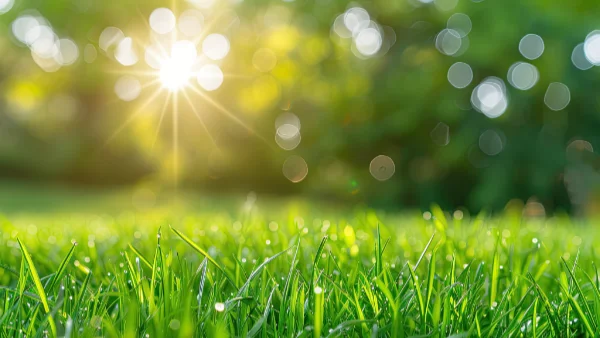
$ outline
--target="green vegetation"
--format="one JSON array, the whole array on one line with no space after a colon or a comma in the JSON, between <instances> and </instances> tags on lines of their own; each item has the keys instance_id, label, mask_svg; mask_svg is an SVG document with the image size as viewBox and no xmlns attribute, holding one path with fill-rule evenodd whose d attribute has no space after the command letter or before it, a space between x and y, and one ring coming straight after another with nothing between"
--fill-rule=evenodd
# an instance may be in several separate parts
<instances>
[{"instance_id":1,"label":"green vegetation","mask_svg":"<svg viewBox=\"0 0 600 338\"><path fill-rule=\"evenodd\" d=\"M242 208L195 208L181 213L154 208L135 213L107 214L9 211L1 221L0 246L0 328L2 336L148 337L296 337L341 336L348 337L469 336L494 337L517 336L594 336L600 324L600 290L593 245L595 233L591 224L574 224L575 220L559 216L546 219L523 217L522 208L513 205L500 215L469 215L465 212L444 213L437 207L424 214L377 214L369 209L334 211L301 202L286 201L254 203L251 198Z\"/></svg>"}]
</instances>

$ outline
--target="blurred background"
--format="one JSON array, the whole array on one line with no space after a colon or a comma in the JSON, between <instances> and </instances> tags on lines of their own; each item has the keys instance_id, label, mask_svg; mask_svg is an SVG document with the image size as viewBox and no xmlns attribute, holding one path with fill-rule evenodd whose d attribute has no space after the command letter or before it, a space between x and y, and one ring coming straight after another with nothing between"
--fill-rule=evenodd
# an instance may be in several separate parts
<instances>
[{"instance_id":1,"label":"blurred background","mask_svg":"<svg viewBox=\"0 0 600 338\"><path fill-rule=\"evenodd\" d=\"M307 197L393 209L428 207L433 201L445 208L500 209L514 198L527 204L532 215L563 209L575 213L593 213L600 208L600 160L593 149L600 146L600 102L596 93L600 66L600 33L593 1L577 0L564 4L546 1L402 0L377 0L354 2L342 0L199 0L102 2L89 0L0 0L0 176L3 182L27 181L42 186L49 183L77 187L136 187L139 198L175 188L208 193L302 194ZM10 195L18 187L6 185L3 193Z\"/></svg>"}]
</instances>

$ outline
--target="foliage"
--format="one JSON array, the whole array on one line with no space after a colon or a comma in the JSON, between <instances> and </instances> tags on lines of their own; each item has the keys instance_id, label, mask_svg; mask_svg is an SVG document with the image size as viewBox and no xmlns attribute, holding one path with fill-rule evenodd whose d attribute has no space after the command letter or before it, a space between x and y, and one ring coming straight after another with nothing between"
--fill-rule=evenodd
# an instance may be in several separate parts
<instances>
[{"instance_id":1,"label":"foliage","mask_svg":"<svg viewBox=\"0 0 600 338\"><path fill-rule=\"evenodd\" d=\"M432 201L449 207L500 208L510 199L536 197L549 208L569 208L572 201L564 187L563 175L569 164L564 150L573 139L583 139L597 146L598 106L594 90L598 69L578 70L571 62L572 51L596 26L592 2L582 1L567 7L545 1L463 1L447 12L439 9L453 0L299 1L266 1L218 2L212 9L202 9L208 27L229 37L233 53L222 65L226 72L234 75L212 96L260 137L249 132L200 99L193 99L207 125L208 134L189 111L181 115L181 180L192 186L216 189L288 192L305 191L386 206L411 205L426 208ZM170 177L172 148L171 121L166 118L157 145L152 142L157 129L161 102L153 103L115 141L105 143L138 107L137 103L118 103L113 90L118 71L123 70L111 54L99 50L98 37L106 26L120 27L127 36L147 41L145 21L155 7L170 6L179 12L210 0L176 1L172 5L161 1L124 1L117 4L99 2L62 0L49 2L18 1L10 11L0 16L0 45L4 51L0 67L0 89L4 94L0 99L0 174L98 184L133 182L140 179L163 180ZM54 73L46 73L33 62L28 49L14 42L10 24L20 15L34 10L45 16L59 34L71 37L79 45L81 55L88 44L99 51L94 63L79 62ZM395 42L386 54L363 60L352 54L350 43L336 39L331 27L336 17L352 6L363 6L374 20L394 32ZM506 113L492 120L472 109L469 100L474 87L488 75L505 79L511 63L529 61L539 70L540 80L529 92L507 87L510 100ZM290 153L276 148L273 124L282 109L291 109L302 121L302 143L293 153L305 157L311 173L301 185L290 185L281 174L282 163ZM469 36L469 49L459 57L446 56L435 49L435 35L445 28L450 15L461 12L470 16L473 28ZM571 90L571 104L558 113L544 106L545 90L551 82L564 82ZM383 153L396 161L396 175L384 185L373 180L368 171L369 161ZM455 89L447 81L448 68L459 60L473 67L474 81L465 89ZM525 60L518 49L520 39L531 32L544 38L545 53L537 60ZM502 152L491 157L481 152L478 145L481 133L491 129L504 138ZM263 72L253 66L253 55L260 49L272 50L278 63L271 71ZM440 122L449 126L450 143L442 148L429 135ZM599 179L592 169L583 183L593 195Z\"/></svg>"}]
</instances>

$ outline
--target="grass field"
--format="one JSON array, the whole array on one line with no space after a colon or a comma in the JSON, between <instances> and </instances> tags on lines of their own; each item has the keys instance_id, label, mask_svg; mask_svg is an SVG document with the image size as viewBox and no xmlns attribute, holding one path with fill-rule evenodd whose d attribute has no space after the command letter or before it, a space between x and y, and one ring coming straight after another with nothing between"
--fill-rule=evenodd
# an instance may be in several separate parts
<instances>
[{"instance_id":1,"label":"grass field","mask_svg":"<svg viewBox=\"0 0 600 338\"><path fill-rule=\"evenodd\" d=\"M596 336L600 323L600 292L594 245L598 234L592 222L576 222L566 217L524 219L518 207L497 215L471 215L461 212L445 213L433 206L431 213L379 214L367 209L338 209L311 203L283 200L251 203L233 199L224 207L205 203L179 208L155 207L134 211L98 213L41 206L53 199L31 202L38 207L18 209L13 194L5 194L5 212L0 221L0 337L193 337L380 337L439 336L470 337L558 336L563 337ZM76 194L64 200L83 202Z\"/></svg>"}]
</instances>

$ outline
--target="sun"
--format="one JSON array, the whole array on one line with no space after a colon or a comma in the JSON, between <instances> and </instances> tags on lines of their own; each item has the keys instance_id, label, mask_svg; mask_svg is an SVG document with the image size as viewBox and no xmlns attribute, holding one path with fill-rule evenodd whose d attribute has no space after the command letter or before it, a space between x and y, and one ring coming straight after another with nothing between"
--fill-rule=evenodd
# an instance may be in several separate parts
<instances>
[{"instance_id":1,"label":"sun","mask_svg":"<svg viewBox=\"0 0 600 338\"><path fill-rule=\"evenodd\" d=\"M175 92L183 88L188 84L190 79L192 75L191 69L187 66L179 63L174 59L167 59L164 63L159 72L159 78L161 83L164 88L169 90Z\"/></svg>"},{"instance_id":2,"label":"sun","mask_svg":"<svg viewBox=\"0 0 600 338\"><path fill-rule=\"evenodd\" d=\"M173 44L170 54L166 59L160 60L159 79L163 87L173 92L179 91L188 85L190 81L194 76L193 68L197 59L197 54L196 47L191 41L183 40Z\"/></svg>"}]
</instances>

